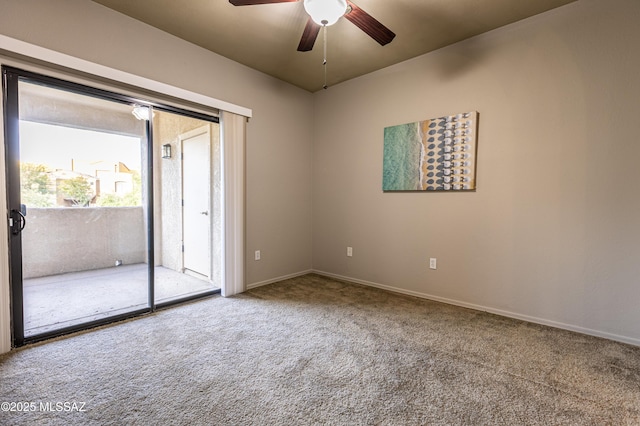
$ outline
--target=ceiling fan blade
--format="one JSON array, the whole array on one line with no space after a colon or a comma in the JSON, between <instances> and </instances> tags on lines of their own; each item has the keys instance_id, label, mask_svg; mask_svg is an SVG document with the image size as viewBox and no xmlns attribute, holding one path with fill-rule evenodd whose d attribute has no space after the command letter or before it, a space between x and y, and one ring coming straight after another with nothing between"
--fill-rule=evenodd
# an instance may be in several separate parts
<instances>
[{"instance_id":1,"label":"ceiling fan blade","mask_svg":"<svg viewBox=\"0 0 640 426\"><path fill-rule=\"evenodd\" d=\"M350 8L344 16L346 18L371 37L381 45L385 45L389 43L394 39L395 35L391 30L386 27L366 12L350 1L346 0Z\"/></svg>"},{"instance_id":2,"label":"ceiling fan blade","mask_svg":"<svg viewBox=\"0 0 640 426\"><path fill-rule=\"evenodd\" d=\"M229 2L235 6L255 5L264 4L280 3L291 2L296 2L300 0L229 0Z\"/></svg>"},{"instance_id":3,"label":"ceiling fan blade","mask_svg":"<svg viewBox=\"0 0 640 426\"><path fill-rule=\"evenodd\" d=\"M319 33L321 26L317 24L310 18L309 18L304 29L299 45L297 50L303 52L312 50L313 47Z\"/></svg>"}]
</instances>

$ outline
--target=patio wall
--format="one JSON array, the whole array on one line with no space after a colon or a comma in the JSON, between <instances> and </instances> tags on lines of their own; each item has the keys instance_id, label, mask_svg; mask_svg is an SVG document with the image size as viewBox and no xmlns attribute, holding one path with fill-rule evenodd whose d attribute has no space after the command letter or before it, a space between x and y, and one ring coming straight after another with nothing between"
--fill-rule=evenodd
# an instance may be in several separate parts
<instances>
[{"instance_id":1,"label":"patio wall","mask_svg":"<svg viewBox=\"0 0 640 426\"><path fill-rule=\"evenodd\" d=\"M23 278L33 278L71 272L90 270L114 266L117 259L126 264L142 263L146 261L146 245L144 212L142 207L91 207L87 208L28 208L27 225L22 233L23 255Z\"/></svg>"}]
</instances>

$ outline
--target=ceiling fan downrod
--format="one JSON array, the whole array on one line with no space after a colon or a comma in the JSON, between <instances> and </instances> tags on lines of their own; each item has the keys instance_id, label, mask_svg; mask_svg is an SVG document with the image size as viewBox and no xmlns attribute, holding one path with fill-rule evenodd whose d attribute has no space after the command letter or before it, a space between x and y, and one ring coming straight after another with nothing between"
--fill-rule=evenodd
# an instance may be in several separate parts
<instances>
[{"instance_id":1,"label":"ceiling fan downrod","mask_svg":"<svg viewBox=\"0 0 640 426\"><path fill-rule=\"evenodd\" d=\"M327 89L328 88L327 83L327 25L323 25L324 50L323 64L324 72L324 82L323 89Z\"/></svg>"}]
</instances>

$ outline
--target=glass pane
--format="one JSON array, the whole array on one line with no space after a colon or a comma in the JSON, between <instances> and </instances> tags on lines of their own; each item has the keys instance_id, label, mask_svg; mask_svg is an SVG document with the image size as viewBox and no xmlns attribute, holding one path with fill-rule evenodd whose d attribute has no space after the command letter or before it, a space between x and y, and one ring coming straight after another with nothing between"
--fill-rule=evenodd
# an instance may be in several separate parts
<instances>
[{"instance_id":1,"label":"glass pane","mask_svg":"<svg viewBox=\"0 0 640 426\"><path fill-rule=\"evenodd\" d=\"M26 226L22 234L23 293L25 336L31 336L141 309L148 308L148 281L146 191L146 124L132 115L133 106L21 81L19 85L21 202L26 207Z\"/></svg>"},{"instance_id":2,"label":"glass pane","mask_svg":"<svg viewBox=\"0 0 640 426\"><path fill-rule=\"evenodd\" d=\"M219 124L163 111L156 111L153 119L154 133L153 146L156 154L154 207L156 228L155 239L155 303L162 303L213 291L220 288L222 276L222 232L220 140Z\"/></svg>"}]
</instances>

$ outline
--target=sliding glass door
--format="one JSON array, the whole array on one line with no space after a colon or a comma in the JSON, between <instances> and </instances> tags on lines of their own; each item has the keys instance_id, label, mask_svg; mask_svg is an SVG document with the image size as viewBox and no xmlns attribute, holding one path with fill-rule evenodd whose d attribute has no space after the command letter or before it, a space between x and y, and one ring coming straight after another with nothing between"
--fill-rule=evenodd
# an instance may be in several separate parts
<instances>
[{"instance_id":1,"label":"sliding glass door","mask_svg":"<svg viewBox=\"0 0 640 426\"><path fill-rule=\"evenodd\" d=\"M3 75L12 293L13 333L15 345L151 311L159 304L165 304L216 292L219 288L215 256L220 257L221 238L217 231L220 222L219 183L213 177L219 173L219 129L215 117L195 117L121 95L10 68L3 68ZM189 166L183 167L183 154Z\"/></svg>"},{"instance_id":2,"label":"sliding glass door","mask_svg":"<svg viewBox=\"0 0 640 426\"><path fill-rule=\"evenodd\" d=\"M153 119L154 143L163 154L156 162L154 182L155 192L156 229L155 260L155 303L161 305L177 300L196 296L211 291L220 291L222 276L222 208L220 131L218 123L167 111L157 110Z\"/></svg>"}]
</instances>

